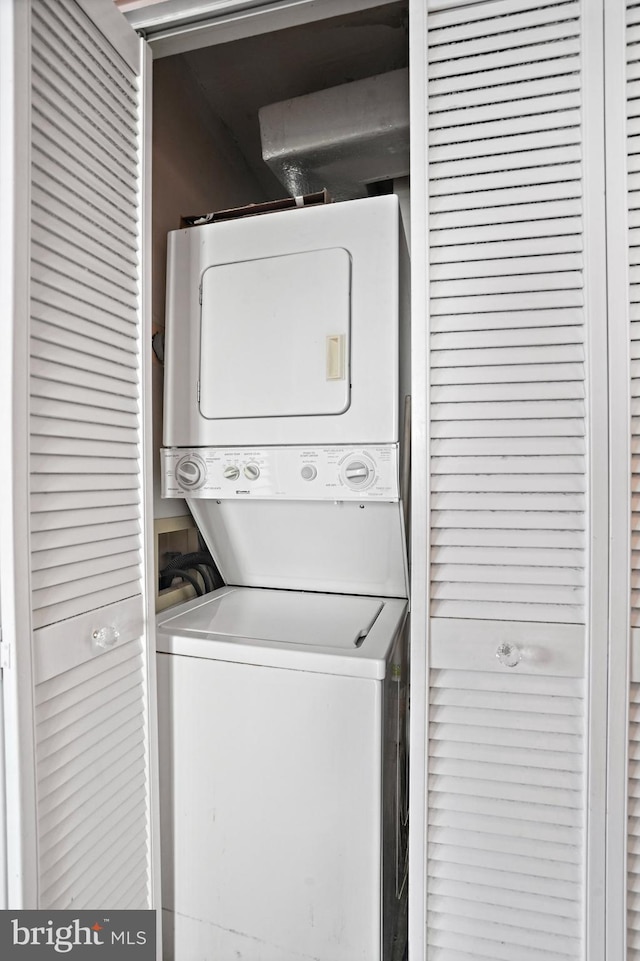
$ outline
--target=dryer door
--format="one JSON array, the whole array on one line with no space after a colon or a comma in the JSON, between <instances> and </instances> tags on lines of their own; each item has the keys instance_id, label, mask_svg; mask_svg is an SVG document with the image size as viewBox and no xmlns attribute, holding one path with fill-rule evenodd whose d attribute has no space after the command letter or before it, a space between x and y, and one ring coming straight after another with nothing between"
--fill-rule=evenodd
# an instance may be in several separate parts
<instances>
[{"instance_id":1,"label":"dryer door","mask_svg":"<svg viewBox=\"0 0 640 961\"><path fill-rule=\"evenodd\" d=\"M351 264L349 252L338 247L209 266L203 273L201 297L200 411L205 419L284 417L342 414L350 405L349 357Z\"/></svg>"}]
</instances>

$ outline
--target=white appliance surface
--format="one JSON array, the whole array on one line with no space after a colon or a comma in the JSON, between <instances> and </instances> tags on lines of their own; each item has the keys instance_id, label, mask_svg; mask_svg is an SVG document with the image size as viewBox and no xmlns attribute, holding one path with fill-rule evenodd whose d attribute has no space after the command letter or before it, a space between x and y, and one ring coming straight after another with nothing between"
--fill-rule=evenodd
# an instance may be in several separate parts
<instances>
[{"instance_id":1,"label":"white appliance surface","mask_svg":"<svg viewBox=\"0 0 640 961\"><path fill-rule=\"evenodd\" d=\"M207 419L285 417L305 415L332 415L344 413L350 402L349 351L350 315L350 256L345 249L333 248L218 265L205 269L202 279L200 374L200 414Z\"/></svg>"},{"instance_id":2,"label":"white appliance surface","mask_svg":"<svg viewBox=\"0 0 640 961\"><path fill-rule=\"evenodd\" d=\"M273 498L281 500L375 500L397 501L399 497L399 457L398 444L361 447L352 445L232 448L162 448L161 453L162 493L165 497L213 498L218 499Z\"/></svg>"},{"instance_id":3,"label":"white appliance surface","mask_svg":"<svg viewBox=\"0 0 640 961\"><path fill-rule=\"evenodd\" d=\"M386 660L390 643L399 629L406 614L407 603L404 599L359 597L344 595L229 587L224 587L212 593L177 606L159 617L157 627L157 649L161 652L215 660L224 660L304 671L382 679L385 675Z\"/></svg>"},{"instance_id":4,"label":"white appliance surface","mask_svg":"<svg viewBox=\"0 0 640 961\"><path fill-rule=\"evenodd\" d=\"M214 604L201 605L194 611L176 618L178 630L195 630L272 642L352 649L361 643L383 607L383 603L376 599L362 597L265 590L236 590L226 591Z\"/></svg>"},{"instance_id":5,"label":"white appliance surface","mask_svg":"<svg viewBox=\"0 0 640 961\"><path fill-rule=\"evenodd\" d=\"M311 616L326 602L282 591L282 606L271 597L273 592L221 589L215 597L197 599L182 606L182 613L160 617L158 655L164 961L232 961L301 961L304 957L342 961L389 961L396 885L396 787L398 773L399 693L398 667L406 601L378 599L356 607L332 596L327 602L340 616L323 611L328 632L323 639L317 625L307 625L324 647L243 638L206 631L217 619L208 609L222 601L220 626L229 626L223 609L238 610L250 633L265 634L282 621L289 607L295 634L305 635L307 628L299 622L308 601ZM382 607L361 647L352 646L354 624L367 624L380 603ZM333 627L348 626L343 647L334 647ZM261 608L265 615L264 630L259 629ZM372 642L376 653L363 653Z\"/></svg>"},{"instance_id":6,"label":"white appliance surface","mask_svg":"<svg viewBox=\"0 0 640 961\"><path fill-rule=\"evenodd\" d=\"M401 246L397 197L380 197L348 203L304 208L173 232L169 239L165 439L163 490L168 496L184 496L228 586L163 613L157 624L164 934L164 961L302 961L389 961L398 867L402 638L407 609L407 563L398 473Z\"/></svg>"},{"instance_id":7,"label":"white appliance surface","mask_svg":"<svg viewBox=\"0 0 640 961\"><path fill-rule=\"evenodd\" d=\"M308 501L188 499L188 504L226 583L240 586L277 588L406 598L408 594L408 572L402 506L399 502L387 503Z\"/></svg>"},{"instance_id":8,"label":"white appliance surface","mask_svg":"<svg viewBox=\"0 0 640 961\"><path fill-rule=\"evenodd\" d=\"M402 506L399 501L398 445L362 447L186 448L165 449L162 453L162 487L167 496L184 496L227 585L402 597L407 597L408 574Z\"/></svg>"},{"instance_id":9,"label":"white appliance surface","mask_svg":"<svg viewBox=\"0 0 640 961\"><path fill-rule=\"evenodd\" d=\"M166 446L289 445L293 444L396 443L399 438L400 259L405 256L396 196L384 196L348 202L300 208L173 231L168 241L164 442Z\"/></svg>"}]
</instances>

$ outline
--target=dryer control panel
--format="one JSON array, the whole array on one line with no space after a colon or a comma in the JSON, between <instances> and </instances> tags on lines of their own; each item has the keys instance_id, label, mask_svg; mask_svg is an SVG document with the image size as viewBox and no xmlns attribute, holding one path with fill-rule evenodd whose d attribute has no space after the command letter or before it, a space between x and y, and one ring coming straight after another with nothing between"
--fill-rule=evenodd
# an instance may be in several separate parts
<instances>
[{"instance_id":1,"label":"dryer control panel","mask_svg":"<svg viewBox=\"0 0 640 961\"><path fill-rule=\"evenodd\" d=\"M162 479L162 497L174 497L229 499L254 498L293 500L371 500L396 501L399 497L399 457L397 444L356 447L351 446L242 448L166 448L161 451Z\"/></svg>"}]
</instances>

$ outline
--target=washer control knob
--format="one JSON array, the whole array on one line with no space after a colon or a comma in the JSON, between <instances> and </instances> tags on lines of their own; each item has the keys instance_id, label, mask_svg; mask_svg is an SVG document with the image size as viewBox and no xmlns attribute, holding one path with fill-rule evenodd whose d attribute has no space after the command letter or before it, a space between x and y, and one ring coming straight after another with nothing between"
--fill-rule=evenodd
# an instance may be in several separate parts
<instances>
[{"instance_id":1,"label":"washer control knob","mask_svg":"<svg viewBox=\"0 0 640 961\"><path fill-rule=\"evenodd\" d=\"M258 479L260 475L260 468L255 464L252 463L245 465L243 472L246 478L251 481L254 481Z\"/></svg>"},{"instance_id":2,"label":"washer control knob","mask_svg":"<svg viewBox=\"0 0 640 961\"><path fill-rule=\"evenodd\" d=\"M310 481L316 478L317 474L317 469L315 465L311 464L305 464L301 469L301 476L305 481Z\"/></svg>"},{"instance_id":3,"label":"washer control knob","mask_svg":"<svg viewBox=\"0 0 640 961\"><path fill-rule=\"evenodd\" d=\"M237 480L240 472L238 467L234 465L231 465L224 468L223 475L227 480Z\"/></svg>"},{"instance_id":4,"label":"washer control knob","mask_svg":"<svg viewBox=\"0 0 640 961\"><path fill-rule=\"evenodd\" d=\"M200 458L193 455L186 455L178 461L175 472L176 480L180 488L188 491L197 489L203 485L206 479L206 468L204 463Z\"/></svg>"},{"instance_id":5,"label":"washer control knob","mask_svg":"<svg viewBox=\"0 0 640 961\"><path fill-rule=\"evenodd\" d=\"M346 464L344 471L344 477L347 484L354 489L358 489L366 487L371 480L372 470L370 466L362 460L353 460Z\"/></svg>"}]
</instances>

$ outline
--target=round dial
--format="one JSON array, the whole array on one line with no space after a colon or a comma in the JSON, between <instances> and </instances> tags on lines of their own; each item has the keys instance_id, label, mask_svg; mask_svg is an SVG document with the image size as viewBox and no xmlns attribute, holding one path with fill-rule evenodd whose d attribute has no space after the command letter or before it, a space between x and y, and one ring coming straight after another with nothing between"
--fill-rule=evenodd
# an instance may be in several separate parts
<instances>
[{"instance_id":1,"label":"round dial","mask_svg":"<svg viewBox=\"0 0 640 961\"><path fill-rule=\"evenodd\" d=\"M175 473L177 483L180 488L187 491L197 489L203 485L206 479L206 467L203 461L195 455L189 454L181 458L177 463Z\"/></svg>"},{"instance_id":2,"label":"round dial","mask_svg":"<svg viewBox=\"0 0 640 961\"><path fill-rule=\"evenodd\" d=\"M234 480L238 479L239 475L239 469L236 465L231 465L224 468L223 474L226 479L230 480Z\"/></svg>"},{"instance_id":3,"label":"round dial","mask_svg":"<svg viewBox=\"0 0 640 961\"><path fill-rule=\"evenodd\" d=\"M258 479L260 475L260 468L255 464L251 463L244 466L243 472L246 478L252 481L254 481Z\"/></svg>"},{"instance_id":4,"label":"round dial","mask_svg":"<svg viewBox=\"0 0 640 961\"><path fill-rule=\"evenodd\" d=\"M343 478L348 487L354 490L366 489L372 482L375 475L375 468L373 462L362 456L355 456L346 462L343 467Z\"/></svg>"}]
</instances>

